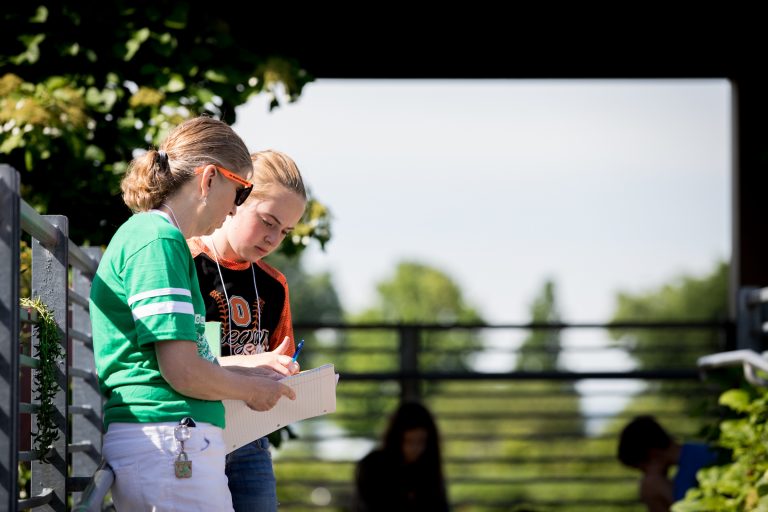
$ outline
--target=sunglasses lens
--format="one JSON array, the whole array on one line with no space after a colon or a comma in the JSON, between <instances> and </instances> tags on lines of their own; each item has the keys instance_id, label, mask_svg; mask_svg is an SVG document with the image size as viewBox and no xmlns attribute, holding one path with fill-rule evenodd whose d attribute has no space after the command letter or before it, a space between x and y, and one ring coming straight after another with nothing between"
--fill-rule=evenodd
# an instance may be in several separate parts
<instances>
[{"instance_id":1,"label":"sunglasses lens","mask_svg":"<svg viewBox=\"0 0 768 512\"><path fill-rule=\"evenodd\" d=\"M251 186L249 187L245 187L237 189L235 200L235 206L239 206L243 204L249 195L253 187Z\"/></svg>"}]
</instances>

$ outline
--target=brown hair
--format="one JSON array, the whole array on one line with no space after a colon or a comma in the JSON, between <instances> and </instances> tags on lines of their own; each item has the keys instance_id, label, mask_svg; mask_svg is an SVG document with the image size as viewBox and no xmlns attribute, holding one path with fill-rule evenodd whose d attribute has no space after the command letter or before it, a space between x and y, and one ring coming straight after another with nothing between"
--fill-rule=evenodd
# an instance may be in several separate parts
<instances>
[{"instance_id":1,"label":"brown hair","mask_svg":"<svg viewBox=\"0 0 768 512\"><path fill-rule=\"evenodd\" d=\"M423 465L432 472L435 477L442 480L442 460L440 449L439 433L433 416L426 406L418 402L412 401L401 402L391 417L383 437L382 449L399 461L403 460L402 449L403 439L406 431L419 428L424 429L427 433L427 443L426 448L421 458Z\"/></svg>"},{"instance_id":2,"label":"brown hair","mask_svg":"<svg viewBox=\"0 0 768 512\"><path fill-rule=\"evenodd\" d=\"M148 210L159 207L163 202L194 175L194 170L202 165L211 164L222 166L244 177L252 170L252 163L246 146L240 137L224 122L209 117L201 116L184 121L170 132L157 150L152 149L131 161L129 168L121 183L124 203L135 212Z\"/></svg>"},{"instance_id":3,"label":"brown hair","mask_svg":"<svg viewBox=\"0 0 768 512\"><path fill-rule=\"evenodd\" d=\"M649 460L652 448L664 450L672 444L673 440L666 430L650 415L638 415L624 427L620 435L617 453L618 459L625 465L631 467L638 467Z\"/></svg>"},{"instance_id":4,"label":"brown hair","mask_svg":"<svg viewBox=\"0 0 768 512\"><path fill-rule=\"evenodd\" d=\"M272 184L278 184L297 194L306 201L307 195L301 174L296 164L290 157L283 153L275 150L265 150L250 154L254 171L252 178L253 190L250 197L263 198L267 187Z\"/></svg>"}]
</instances>

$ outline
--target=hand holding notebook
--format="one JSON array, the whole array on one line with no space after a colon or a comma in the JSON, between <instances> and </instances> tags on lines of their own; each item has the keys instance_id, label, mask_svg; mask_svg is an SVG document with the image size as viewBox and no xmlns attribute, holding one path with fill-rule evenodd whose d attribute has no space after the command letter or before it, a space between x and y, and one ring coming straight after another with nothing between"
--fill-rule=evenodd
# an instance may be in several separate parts
<instances>
[{"instance_id":1,"label":"hand holding notebook","mask_svg":"<svg viewBox=\"0 0 768 512\"><path fill-rule=\"evenodd\" d=\"M339 380L332 363L318 367L283 378L281 382L291 387L296 392L296 401L281 399L271 410L262 412L251 410L242 400L223 400L226 417L226 425L223 434L228 453L287 425L305 419L336 411L336 385Z\"/></svg>"}]
</instances>

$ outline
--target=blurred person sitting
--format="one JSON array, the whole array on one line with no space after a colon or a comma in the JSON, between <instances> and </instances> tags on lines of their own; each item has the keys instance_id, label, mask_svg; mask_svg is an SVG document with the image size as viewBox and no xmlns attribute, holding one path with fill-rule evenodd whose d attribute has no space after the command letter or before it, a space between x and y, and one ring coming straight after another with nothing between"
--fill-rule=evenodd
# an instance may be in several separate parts
<instances>
[{"instance_id":1,"label":"blurred person sitting","mask_svg":"<svg viewBox=\"0 0 768 512\"><path fill-rule=\"evenodd\" d=\"M447 495L442 469L439 434L433 416L426 407L417 402L405 402L400 405L391 417L380 448L374 450L359 461L356 470L354 510L360 512L397 511L401 512L420 511L444 512L449 510Z\"/></svg>"},{"instance_id":2,"label":"blurred person sitting","mask_svg":"<svg viewBox=\"0 0 768 512\"><path fill-rule=\"evenodd\" d=\"M641 415L636 417L625 426L620 435L617 457L626 466L640 470L643 474L640 481L639 496L649 512L668 512L673 503L684 498L687 489L698 486L696 475L699 469L715 462L717 454L711 447L703 443L691 442L680 443L671 437L652 415ZM677 468L673 479L668 476L673 465Z\"/></svg>"}]
</instances>

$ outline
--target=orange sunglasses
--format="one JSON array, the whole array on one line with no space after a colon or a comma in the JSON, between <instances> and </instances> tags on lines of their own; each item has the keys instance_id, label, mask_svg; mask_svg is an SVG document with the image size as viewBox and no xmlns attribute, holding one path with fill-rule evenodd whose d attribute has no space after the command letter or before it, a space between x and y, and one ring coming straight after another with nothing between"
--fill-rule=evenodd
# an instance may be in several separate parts
<instances>
[{"instance_id":1,"label":"orange sunglasses","mask_svg":"<svg viewBox=\"0 0 768 512\"><path fill-rule=\"evenodd\" d=\"M242 205L250 194L253 188L253 184L244 179L223 167L212 164L222 175L224 177L229 180L242 185L242 187L236 189L236 194L234 202L236 206ZM204 170L205 166L195 168L195 175L201 174Z\"/></svg>"}]
</instances>

